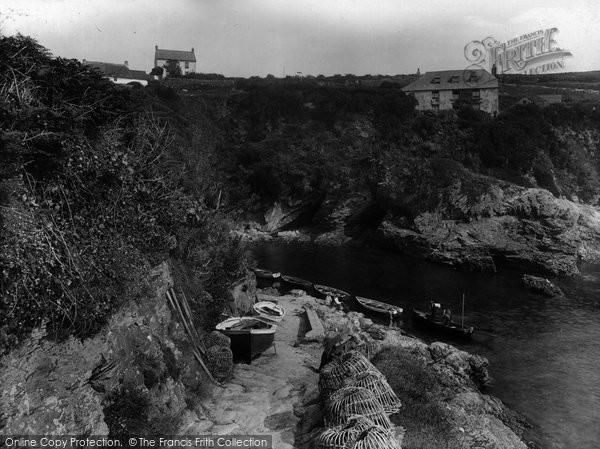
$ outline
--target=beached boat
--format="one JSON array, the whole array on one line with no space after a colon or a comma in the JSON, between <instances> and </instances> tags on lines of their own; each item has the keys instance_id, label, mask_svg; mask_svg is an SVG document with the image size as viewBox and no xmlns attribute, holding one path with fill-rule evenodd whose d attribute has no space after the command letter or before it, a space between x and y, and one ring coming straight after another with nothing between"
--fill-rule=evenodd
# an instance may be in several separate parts
<instances>
[{"instance_id":1,"label":"beached boat","mask_svg":"<svg viewBox=\"0 0 600 449\"><path fill-rule=\"evenodd\" d=\"M413 308L412 313L413 324L440 333L442 333L448 336L456 338L467 339L471 338L474 331L474 327L464 327L459 324L452 321L448 324L444 323L441 318L433 318L425 312L414 309Z\"/></svg>"},{"instance_id":2,"label":"beached boat","mask_svg":"<svg viewBox=\"0 0 600 449\"><path fill-rule=\"evenodd\" d=\"M307 280L295 277L282 274L281 278L290 289L299 289L308 292L312 291L313 283Z\"/></svg>"},{"instance_id":3,"label":"beached boat","mask_svg":"<svg viewBox=\"0 0 600 449\"><path fill-rule=\"evenodd\" d=\"M316 284L314 284L313 287L317 297L322 298L327 298L328 296L333 299L336 299L340 301L344 301L350 298L350 294L346 292L332 287Z\"/></svg>"},{"instance_id":4,"label":"beached boat","mask_svg":"<svg viewBox=\"0 0 600 449\"><path fill-rule=\"evenodd\" d=\"M357 296L356 295L356 299L359 304L366 309L371 311L388 315L391 314L396 316L402 314L403 310L401 307L396 306L368 298Z\"/></svg>"},{"instance_id":5,"label":"beached boat","mask_svg":"<svg viewBox=\"0 0 600 449\"><path fill-rule=\"evenodd\" d=\"M268 270L259 268L255 268L252 270L257 278L266 279L277 279L281 276L279 272L275 272Z\"/></svg>"},{"instance_id":6,"label":"beached boat","mask_svg":"<svg viewBox=\"0 0 600 449\"><path fill-rule=\"evenodd\" d=\"M235 358L243 360L250 365L252 359L274 345L274 337L277 326L272 323L268 323L261 319L256 317L232 317L216 325L216 329L228 336L231 340L231 349Z\"/></svg>"},{"instance_id":7,"label":"beached boat","mask_svg":"<svg viewBox=\"0 0 600 449\"><path fill-rule=\"evenodd\" d=\"M280 306L270 301L260 301L253 305L253 309L259 316L259 317L272 323L276 323L281 321L285 315L285 310Z\"/></svg>"}]
</instances>

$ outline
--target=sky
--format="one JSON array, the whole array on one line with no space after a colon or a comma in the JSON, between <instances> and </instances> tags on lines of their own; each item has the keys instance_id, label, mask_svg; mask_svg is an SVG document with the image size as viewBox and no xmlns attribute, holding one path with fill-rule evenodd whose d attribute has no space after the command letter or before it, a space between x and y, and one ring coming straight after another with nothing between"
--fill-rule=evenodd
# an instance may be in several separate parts
<instances>
[{"instance_id":1,"label":"sky","mask_svg":"<svg viewBox=\"0 0 600 449\"><path fill-rule=\"evenodd\" d=\"M465 44L491 36L501 42L544 28L556 27L559 31L554 38L558 46L571 52L573 56L565 59L565 71L600 70L600 3L596 0L480 0L476 1L444 0L117 0L0 0L0 32L4 35L22 34L31 36L57 56L118 63L128 60L130 68L149 71L153 68L154 47L182 50L195 49L198 72L240 76L291 75L301 72L305 75L364 74L401 74L448 69L462 69L468 66L464 53Z\"/></svg>"}]
</instances>

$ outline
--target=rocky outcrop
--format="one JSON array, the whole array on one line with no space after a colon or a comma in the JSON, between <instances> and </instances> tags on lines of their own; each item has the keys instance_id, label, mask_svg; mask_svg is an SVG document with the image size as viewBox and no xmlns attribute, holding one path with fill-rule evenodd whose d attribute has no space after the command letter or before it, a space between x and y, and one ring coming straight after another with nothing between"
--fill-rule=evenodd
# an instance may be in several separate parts
<instances>
[{"instance_id":1,"label":"rocky outcrop","mask_svg":"<svg viewBox=\"0 0 600 449\"><path fill-rule=\"evenodd\" d=\"M319 313L326 329L338 339L344 335L351 335L356 349L371 357L388 348L403 351L423 361L428 372L434 375L436 380L442 388L443 393L437 397L430 397L431 401L440 401L440 406L449 412L448 417L457 434L460 435L461 447L482 447L498 449L523 449L527 447L520 437L523 431L528 425L521 416L509 409L498 399L480 392L479 387L489 381L488 362L485 358L465 352L445 343L435 342L429 345L418 339L402 334L400 330L377 324L360 313L354 312L345 313L329 307L322 300L313 300L315 310ZM302 427L315 439L322 430L322 418L313 422L312 417L320 416L322 408L317 405L310 409L311 413L303 418Z\"/></svg>"},{"instance_id":2,"label":"rocky outcrop","mask_svg":"<svg viewBox=\"0 0 600 449\"><path fill-rule=\"evenodd\" d=\"M439 203L434 209L420 212L412 221L388 219L383 221L378 229L379 235L383 241L401 251L425 257L431 260L467 269L493 271L503 266L559 275L574 275L579 273L577 263L581 260L594 263L600 261L600 213L596 208L556 198L548 191L540 189L527 189L489 179L489 184L483 192L474 197L469 196L460 182L447 188Z\"/></svg>"},{"instance_id":3,"label":"rocky outcrop","mask_svg":"<svg viewBox=\"0 0 600 449\"><path fill-rule=\"evenodd\" d=\"M560 288L556 286L546 278L525 274L522 278L522 282L524 286L530 290L543 294L549 297L562 296L563 294Z\"/></svg>"}]
</instances>

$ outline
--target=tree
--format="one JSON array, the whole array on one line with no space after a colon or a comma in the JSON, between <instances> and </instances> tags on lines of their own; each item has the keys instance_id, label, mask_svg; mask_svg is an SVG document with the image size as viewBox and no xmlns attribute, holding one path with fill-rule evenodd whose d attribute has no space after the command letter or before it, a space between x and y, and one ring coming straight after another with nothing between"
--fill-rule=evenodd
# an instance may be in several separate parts
<instances>
[{"instance_id":1,"label":"tree","mask_svg":"<svg viewBox=\"0 0 600 449\"><path fill-rule=\"evenodd\" d=\"M158 66L155 66L150 73L151 76L156 76L160 78L162 78L164 73L164 69L162 67Z\"/></svg>"},{"instance_id":2,"label":"tree","mask_svg":"<svg viewBox=\"0 0 600 449\"><path fill-rule=\"evenodd\" d=\"M166 64L167 75L170 77L177 78L182 76L182 72L177 60L168 60Z\"/></svg>"}]
</instances>

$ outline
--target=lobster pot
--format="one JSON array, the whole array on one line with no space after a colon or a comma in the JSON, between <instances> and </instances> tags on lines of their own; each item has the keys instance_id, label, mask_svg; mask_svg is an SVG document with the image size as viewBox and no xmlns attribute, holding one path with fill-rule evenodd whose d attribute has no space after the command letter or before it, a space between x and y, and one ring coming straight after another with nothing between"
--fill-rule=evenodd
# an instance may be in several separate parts
<instances>
[{"instance_id":1,"label":"lobster pot","mask_svg":"<svg viewBox=\"0 0 600 449\"><path fill-rule=\"evenodd\" d=\"M352 445L348 446L349 449L401 449L401 446L393 435L392 432L380 426L374 426L362 432Z\"/></svg>"},{"instance_id":2,"label":"lobster pot","mask_svg":"<svg viewBox=\"0 0 600 449\"><path fill-rule=\"evenodd\" d=\"M391 424L382 406L371 392L365 388L357 387L345 387L338 390L332 394L328 403L325 408L325 426L332 427L343 425L354 415L359 415L368 418L375 423L387 429L391 429Z\"/></svg>"},{"instance_id":3,"label":"lobster pot","mask_svg":"<svg viewBox=\"0 0 600 449\"><path fill-rule=\"evenodd\" d=\"M339 358L339 362L347 365L352 367L355 372L372 371L377 371L373 364L359 351L349 351L343 354Z\"/></svg>"},{"instance_id":4,"label":"lobster pot","mask_svg":"<svg viewBox=\"0 0 600 449\"><path fill-rule=\"evenodd\" d=\"M206 352L207 365L213 376L218 379L224 379L230 376L233 368L233 352L227 347L211 346Z\"/></svg>"},{"instance_id":5,"label":"lobster pot","mask_svg":"<svg viewBox=\"0 0 600 449\"><path fill-rule=\"evenodd\" d=\"M351 446L361 433L375 425L371 420L363 416L352 416L344 426L327 429L319 435L316 442L317 446L317 449L345 449Z\"/></svg>"},{"instance_id":6,"label":"lobster pot","mask_svg":"<svg viewBox=\"0 0 600 449\"><path fill-rule=\"evenodd\" d=\"M226 335L216 330L207 335L206 339L207 347L211 347L213 346L230 348L231 344L231 339Z\"/></svg>"},{"instance_id":7,"label":"lobster pot","mask_svg":"<svg viewBox=\"0 0 600 449\"><path fill-rule=\"evenodd\" d=\"M339 357L326 365L321 371L319 381L319 390L326 396L342 386L343 381L355 374L365 371L374 371L376 369L363 355L356 351L351 351L343 354Z\"/></svg>"},{"instance_id":8,"label":"lobster pot","mask_svg":"<svg viewBox=\"0 0 600 449\"><path fill-rule=\"evenodd\" d=\"M365 335L361 335L364 344L357 348L369 361L380 351L382 347L382 343L380 341L374 340Z\"/></svg>"},{"instance_id":9,"label":"lobster pot","mask_svg":"<svg viewBox=\"0 0 600 449\"><path fill-rule=\"evenodd\" d=\"M342 387L360 387L365 388L372 392L375 397L380 403L386 413L391 414L398 412L401 406L401 402L400 401L387 381L384 375L377 371L368 371L355 374L343 382Z\"/></svg>"}]
</instances>

